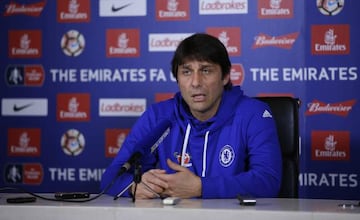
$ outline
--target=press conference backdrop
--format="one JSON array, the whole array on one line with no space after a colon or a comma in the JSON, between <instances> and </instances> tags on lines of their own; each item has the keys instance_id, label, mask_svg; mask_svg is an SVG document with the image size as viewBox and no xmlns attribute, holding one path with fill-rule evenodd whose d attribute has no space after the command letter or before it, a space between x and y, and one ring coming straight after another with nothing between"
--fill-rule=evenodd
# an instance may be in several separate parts
<instances>
[{"instance_id":1,"label":"press conference backdrop","mask_svg":"<svg viewBox=\"0 0 360 220\"><path fill-rule=\"evenodd\" d=\"M109 165L135 121L152 104L170 97L177 91L176 81L171 77L170 62L174 50L182 39L196 32L206 32L219 38L227 48L233 65L231 72L233 84L242 86L248 96L289 95L301 99L300 116L301 141L300 174L300 198L360 199L360 131L358 127L360 120L359 100L360 33L358 23L360 19L360 0L206 0L101 0L97 1L83 0L1 0L0 33L0 71L3 75L0 81L1 103L0 132L1 185L22 187L33 192L80 191L99 192L99 182L103 171Z\"/></svg>"}]
</instances>

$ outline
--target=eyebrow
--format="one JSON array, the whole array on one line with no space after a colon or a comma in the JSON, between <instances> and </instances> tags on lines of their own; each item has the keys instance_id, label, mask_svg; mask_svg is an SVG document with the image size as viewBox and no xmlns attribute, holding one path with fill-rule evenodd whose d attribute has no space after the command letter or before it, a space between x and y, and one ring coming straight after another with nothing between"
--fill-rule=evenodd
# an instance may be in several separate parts
<instances>
[{"instance_id":1,"label":"eyebrow","mask_svg":"<svg viewBox=\"0 0 360 220\"><path fill-rule=\"evenodd\" d=\"M200 64L200 68L213 67L214 67L214 64L208 63L204 64ZM191 65L190 64L180 64L182 65L178 65L183 68L189 68L187 69L191 68Z\"/></svg>"}]
</instances>

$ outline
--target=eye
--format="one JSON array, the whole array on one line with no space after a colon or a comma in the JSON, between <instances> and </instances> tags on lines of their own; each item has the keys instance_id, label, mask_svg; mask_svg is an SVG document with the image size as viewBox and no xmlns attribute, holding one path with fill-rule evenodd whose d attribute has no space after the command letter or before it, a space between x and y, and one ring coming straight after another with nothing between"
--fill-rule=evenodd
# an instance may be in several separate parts
<instances>
[{"instance_id":1,"label":"eye","mask_svg":"<svg viewBox=\"0 0 360 220\"><path fill-rule=\"evenodd\" d=\"M188 69L181 69L181 74L184 75L190 75L191 73L192 72Z\"/></svg>"},{"instance_id":2,"label":"eye","mask_svg":"<svg viewBox=\"0 0 360 220\"><path fill-rule=\"evenodd\" d=\"M202 74L208 75L209 74L213 71L212 70L211 68L203 68L202 70Z\"/></svg>"}]
</instances>

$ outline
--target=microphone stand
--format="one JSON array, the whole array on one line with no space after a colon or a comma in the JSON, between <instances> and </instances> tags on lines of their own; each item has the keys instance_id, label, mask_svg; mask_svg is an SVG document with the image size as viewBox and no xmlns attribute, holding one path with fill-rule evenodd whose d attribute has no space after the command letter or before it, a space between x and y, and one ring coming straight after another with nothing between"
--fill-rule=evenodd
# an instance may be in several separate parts
<instances>
[{"instance_id":1,"label":"microphone stand","mask_svg":"<svg viewBox=\"0 0 360 220\"><path fill-rule=\"evenodd\" d=\"M136 197L136 193L138 184L141 182L141 175L142 177L141 169L141 165L138 160L137 162L136 160L134 167L135 165L134 174L134 179L133 183L135 184L134 188L134 192L130 195L132 195L132 201L134 204Z\"/></svg>"},{"instance_id":2,"label":"microphone stand","mask_svg":"<svg viewBox=\"0 0 360 220\"><path fill-rule=\"evenodd\" d=\"M137 185L141 182L141 163L140 165L139 161L137 157L136 160L134 162L134 174L133 181L127 186L118 194L115 196L113 200L116 200L123 195L134 183L135 185L134 193L130 193L132 197L132 201L135 202L135 194L137 189ZM121 174L125 172L121 172Z\"/></svg>"},{"instance_id":3,"label":"microphone stand","mask_svg":"<svg viewBox=\"0 0 360 220\"><path fill-rule=\"evenodd\" d=\"M162 196L149 187L146 183L142 182L141 181L142 174L141 171L141 165L137 160L134 165L135 166L134 170L134 174L133 181L127 186L118 194L114 197L114 200L116 200L134 184L135 184L134 189L134 193L130 193L130 194L132 198L132 202L135 202L136 200L135 196L136 197L137 186L140 182L141 183L158 198L163 199L163 196Z\"/></svg>"}]
</instances>

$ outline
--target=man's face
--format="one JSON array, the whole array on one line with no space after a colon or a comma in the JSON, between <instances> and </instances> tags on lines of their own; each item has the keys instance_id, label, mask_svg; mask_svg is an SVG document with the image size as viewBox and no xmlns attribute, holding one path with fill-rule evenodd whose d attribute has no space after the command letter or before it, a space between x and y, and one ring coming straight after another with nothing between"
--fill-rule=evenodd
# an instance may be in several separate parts
<instances>
[{"instance_id":1,"label":"man's face","mask_svg":"<svg viewBox=\"0 0 360 220\"><path fill-rule=\"evenodd\" d=\"M204 121L214 116L218 109L221 99L222 94L224 89L224 85L228 83L229 79L229 73L222 79L221 67L217 64L211 63L203 61L190 60L179 66L178 71L177 78L181 94L188 105L193 116L199 120Z\"/></svg>"}]
</instances>

